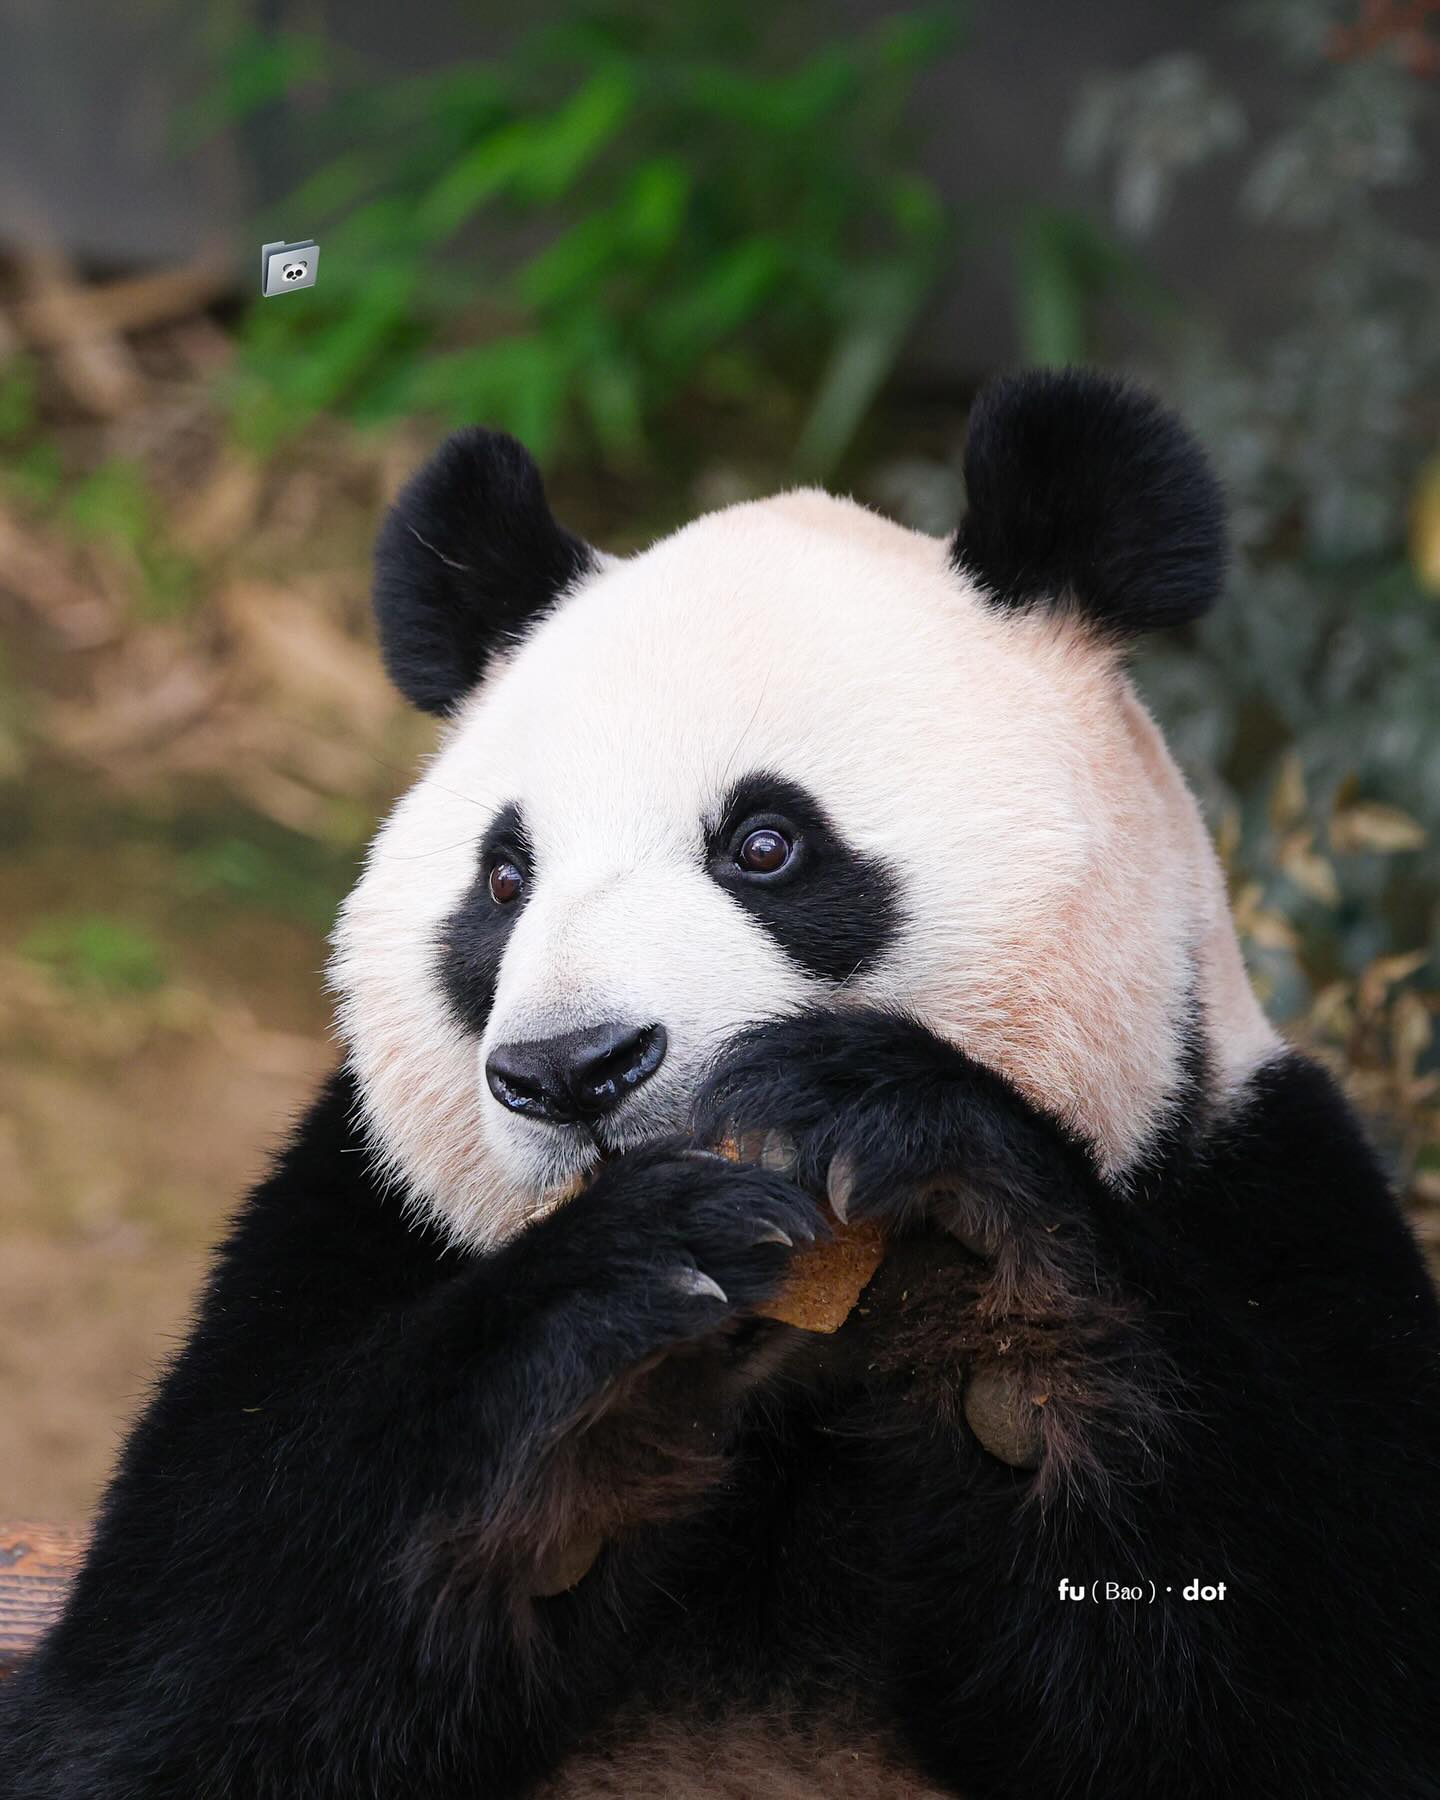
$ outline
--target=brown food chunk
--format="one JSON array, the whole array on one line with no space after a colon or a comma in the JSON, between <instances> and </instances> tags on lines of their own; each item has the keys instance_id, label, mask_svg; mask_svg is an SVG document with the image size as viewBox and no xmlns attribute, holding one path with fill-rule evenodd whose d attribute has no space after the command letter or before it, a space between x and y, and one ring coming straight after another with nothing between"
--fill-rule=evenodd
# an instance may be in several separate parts
<instances>
[{"instance_id":1,"label":"brown food chunk","mask_svg":"<svg viewBox=\"0 0 1440 1800\"><path fill-rule=\"evenodd\" d=\"M831 1219L832 1237L797 1254L783 1288L767 1303L756 1309L760 1316L822 1334L834 1333L849 1315L882 1260L885 1245L879 1225L869 1220L841 1224ZM726 1138L716 1148L732 1161L751 1160L778 1167L767 1134L758 1134L743 1144ZM553 1205L573 1199L589 1185L596 1170L575 1178L549 1196Z\"/></svg>"},{"instance_id":2,"label":"brown food chunk","mask_svg":"<svg viewBox=\"0 0 1440 1800\"><path fill-rule=\"evenodd\" d=\"M843 1223L831 1221L833 1236L797 1255L785 1284L769 1302L756 1309L758 1315L822 1334L834 1333L847 1318L882 1260L885 1244L879 1226L871 1220ZM718 1152L732 1160L756 1161L767 1167L784 1168L788 1163L779 1133L749 1133L742 1142L728 1137L717 1145Z\"/></svg>"},{"instance_id":3,"label":"brown food chunk","mask_svg":"<svg viewBox=\"0 0 1440 1800\"><path fill-rule=\"evenodd\" d=\"M871 1220L835 1227L834 1237L798 1254L784 1287L767 1303L757 1309L760 1315L820 1333L834 1333L849 1315L879 1265L885 1249L880 1227Z\"/></svg>"}]
</instances>

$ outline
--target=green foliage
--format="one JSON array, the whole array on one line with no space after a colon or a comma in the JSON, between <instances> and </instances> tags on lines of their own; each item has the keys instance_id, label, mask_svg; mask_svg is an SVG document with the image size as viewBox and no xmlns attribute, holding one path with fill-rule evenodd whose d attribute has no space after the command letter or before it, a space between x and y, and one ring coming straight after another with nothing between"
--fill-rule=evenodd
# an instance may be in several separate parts
<instances>
[{"instance_id":1,"label":"green foliage","mask_svg":"<svg viewBox=\"0 0 1440 1800\"><path fill-rule=\"evenodd\" d=\"M0 479L15 496L30 505L43 508L54 500L62 488L64 476L62 459L58 448L52 441L41 439L7 455L0 469Z\"/></svg>"},{"instance_id":2,"label":"green foliage","mask_svg":"<svg viewBox=\"0 0 1440 1800\"><path fill-rule=\"evenodd\" d=\"M37 421L37 379L33 360L27 355L15 354L0 364L0 445L8 446L25 436Z\"/></svg>"},{"instance_id":3,"label":"green foliage","mask_svg":"<svg viewBox=\"0 0 1440 1800\"><path fill-rule=\"evenodd\" d=\"M420 410L450 424L479 419L513 430L547 461L584 446L623 466L655 451L657 432L683 401L750 402L780 392L797 408L799 467L820 474L845 450L940 270L945 234L940 199L906 158L904 120L911 82L951 42L953 9L896 15L867 31L797 46L784 7L762 22L739 2L659 8L632 0L524 34L503 59L378 83L332 67L314 175L274 213L276 233L297 219L321 237L324 261L316 289L251 308L233 403L237 429L256 447L269 447L325 409L371 421ZM269 102L313 65L314 44L247 38L232 55L224 79L231 109Z\"/></svg>"},{"instance_id":4,"label":"green foliage","mask_svg":"<svg viewBox=\"0 0 1440 1800\"><path fill-rule=\"evenodd\" d=\"M1058 366L1090 359L1093 315L1101 299L1127 299L1138 311L1155 317L1169 310L1172 304L1140 258L1095 223L1074 211L1033 203L1019 210L1014 236L1016 325L1022 356L1027 363Z\"/></svg>"},{"instance_id":5,"label":"green foliage","mask_svg":"<svg viewBox=\"0 0 1440 1800\"><path fill-rule=\"evenodd\" d=\"M187 611L196 594L196 577L192 561L175 546L159 516L143 472L134 462L112 457L64 490L58 501L58 521L73 533L122 553L137 574L142 617L165 618Z\"/></svg>"},{"instance_id":6,"label":"green foliage","mask_svg":"<svg viewBox=\"0 0 1440 1800\"><path fill-rule=\"evenodd\" d=\"M49 969L64 985L76 991L112 996L154 991L166 983L166 967L163 952L151 936L122 920L98 914L48 920L35 928L21 941L21 955Z\"/></svg>"},{"instance_id":7,"label":"green foliage","mask_svg":"<svg viewBox=\"0 0 1440 1800\"><path fill-rule=\"evenodd\" d=\"M143 543L149 526L149 505L142 473L132 462L111 458L71 488L61 507L61 516L68 525L83 536L110 539L133 551Z\"/></svg>"},{"instance_id":8,"label":"green foliage","mask_svg":"<svg viewBox=\"0 0 1440 1800\"><path fill-rule=\"evenodd\" d=\"M166 619L190 610L198 595L197 572L192 560L175 543L163 510L139 463L113 455L82 474L68 471L58 442L48 429L39 405L35 365L28 356L15 356L0 365L0 493L76 539L103 549L129 574L140 619Z\"/></svg>"},{"instance_id":9,"label":"green foliage","mask_svg":"<svg viewBox=\"0 0 1440 1800\"><path fill-rule=\"evenodd\" d=\"M197 142L219 125L230 125L255 113L258 109L278 102L308 82L322 76L330 60L325 40L310 34L288 33L271 36L251 25L244 24L226 59L222 77L217 86L176 121L176 139L181 148Z\"/></svg>"},{"instance_id":10,"label":"green foliage","mask_svg":"<svg viewBox=\"0 0 1440 1800\"><path fill-rule=\"evenodd\" d=\"M293 920L323 935L332 923L335 909L353 871L305 841L289 837L271 843L253 826L247 836L208 837L181 852L177 860L178 887L188 896L207 903L219 901Z\"/></svg>"},{"instance_id":11,"label":"green foliage","mask_svg":"<svg viewBox=\"0 0 1440 1800\"><path fill-rule=\"evenodd\" d=\"M47 506L62 486L63 472L58 446L43 433L40 414L38 372L34 357L21 351L0 361L0 489L30 505Z\"/></svg>"}]
</instances>

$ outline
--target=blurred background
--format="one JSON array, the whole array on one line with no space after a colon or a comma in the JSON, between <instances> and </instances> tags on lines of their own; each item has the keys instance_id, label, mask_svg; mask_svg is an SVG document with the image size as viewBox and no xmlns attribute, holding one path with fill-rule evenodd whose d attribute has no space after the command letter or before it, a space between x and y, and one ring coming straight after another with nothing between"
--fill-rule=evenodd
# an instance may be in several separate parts
<instances>
[{"instance_id":1,"label":"blurred background","mask_svg":"<svg viewBox=\"0 0 1440 1800\"><path fill-rule=\"evenodd\" d=\"M1230 486L1237 548L1228 605L1188 637L1146 655L1138 677L1209 808L1256 983L1286 1028L1338 1068L1374 1122L1427 1244L1440 1250L1440 887L1440 4L1435 0L1097 0L1085 7L1025 0L904 8L813 0L617 0L603 5L361 0L0 0L0 1512L84 1515L156 1363L182 1330L209 1243L333 1053L321 975L328 925L374 824L432 738L382 682L368 624L367 551L381 506L442 430L470 420L511 428L541 457L560 517L605 548L632 549L698 510L799 480L821 480L934 532L955 524L968 399L997 366L1091 360L1131 369L1188 412ZM316 236L323 252L314 289L259 298L259 245Z\"/></svg>"}]
</instances>

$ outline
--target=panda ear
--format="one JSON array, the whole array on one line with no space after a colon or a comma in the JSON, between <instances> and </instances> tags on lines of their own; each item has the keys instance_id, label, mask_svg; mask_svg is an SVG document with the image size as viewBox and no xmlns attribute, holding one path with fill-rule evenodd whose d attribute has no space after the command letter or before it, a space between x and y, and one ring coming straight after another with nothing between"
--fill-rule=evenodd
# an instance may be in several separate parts
<instances>
[{"instance_id":1,"label":"panda ear","mask_svg":"<svg viewBox=\"0 0 1440 1800\"><path fill-rule=\"evenodd\" d=\"M1147 394L1105 374L1072 369L1005 376L986 387L972 408L964 464L969 509L952 543L952 560L980 586L989 604L1005 610L1072 607L1113 639L1198 618L1212 605L1223 582L1226 558L1225 519L1221 490L1203 452L1182 422Z\"/></svg>"},{"instance_id":2,"label":"panda ear","mask_svg":"<svg viewBox=\"0 0 1440 1800\"><path fill-rule=\"evenodd\" d=\"M381 527L376 545L373 601L385 667L396 686L417 708L444 714L476 683L494 651L516 641L526 627L580 577L600 564L586 543L560 528L551 514L536 464L519 442L504 434L469 427L451 436L401 491Z\"/></svg>"}]
</instances>

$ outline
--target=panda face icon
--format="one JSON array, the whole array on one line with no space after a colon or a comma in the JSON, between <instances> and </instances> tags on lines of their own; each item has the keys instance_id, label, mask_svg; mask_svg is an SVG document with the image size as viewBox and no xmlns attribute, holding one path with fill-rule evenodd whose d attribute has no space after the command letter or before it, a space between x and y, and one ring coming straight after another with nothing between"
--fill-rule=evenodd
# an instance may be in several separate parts
<instances>
[{"instance_id":1,"label":"panda face icon","mask_svg":"<svg viewBox=\"0 0 1440 1800\"><path fill-rule=\"evenodd\" d=\"M266 296L313 287L317 279L320 246L314 239L303 239L292 242L278 241L262 246L261 269L261 292Z\"/></svg>"}]
</instances>

